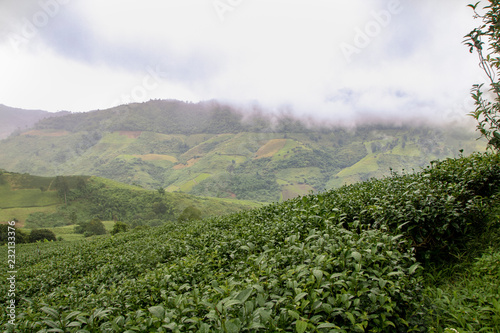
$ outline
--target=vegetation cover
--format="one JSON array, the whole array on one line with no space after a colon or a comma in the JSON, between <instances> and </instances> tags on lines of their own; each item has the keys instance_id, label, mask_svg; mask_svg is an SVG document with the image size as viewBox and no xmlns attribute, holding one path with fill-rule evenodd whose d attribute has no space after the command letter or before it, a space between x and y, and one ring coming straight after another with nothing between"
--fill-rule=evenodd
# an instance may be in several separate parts
<instances>
[{"instance_id":1,"label":"vegetation cover","mask_svg":"<svg viewBox=\"0 0 500 333\"><path fill-rule=\"evenodd\" d=\"M498 205L500 178L500 156L489 153L435 162L417 174L395 174L383 179L373 180L240 213L202 220L167 223L162 227L124 232L86 242L42 244L39 255L31 244L18 246L19 274L16 283L16 326L4 325L5 331L28 332L303 332L443 332L446 327L458 328L462 332L498 331L500 327L500 309L498 301L498 283L485 283L475 318L467 317L473 306L466 293L471 289L457 290L427 285L426 271L455 264L460 256L499 230L492 228L492 213ZM474 276L482 282L494 281L500 277L497 247L472 264L478 270ZM7 292L0 289L0 301L5 304ZM4 311L1 322L7 323L7 315ZM457 306L464 314L452 309Z\"/></svg>"},{"instance_id":2,"label":"vegetation cover","mask_svg":"<svg viewBox=\"0 0 500 333\"><path fill-rule=\"evenodd\" d=\"M106 110L73 114L42 120L35 127L19 132L0 142L0 167L17 172L48 176L83 174L98 176L129 184L137 184L149 189L165 188L169 192L183 192L197 195L267 202L283 201L293 197L387 175L391 167L397 171L418 169L433 160L456 156L459 149L463 148L467 154L485 149L486 142L476 141L474 132L457 126L405 125L393 125L385 123L359 124L353 129L331 125L307 123L289 115L274 116L261 112L244 114L235 108L216 102L186 103L178 101L155 100L144 103L135 103Z\"/></svg>"},{"instance_id":3,"label":"vegetation cover","mask_svg":"<svg viewBox=\"0 0 500 333\"><path fill-rule=\"evenodd\" d=\"M202 210L201 218L218 215L259 206L260 204L248 201L238 201L229 199L203 198L180 193L167 193L161 188L153 191L136 186L128 185L97 177L81 176L69 176L43 177L4 171L0 169L0 222L6 222L16 219L18 227L25 227L29 229L50 228L72 225L79 225L81 233L85 232L86 225L95 218L105 221L119 220L131 227L142 225L158 225L170 220L176 220L188 206L192 206ZM21 231L18 235L18 243L22 242ZM96 234L96 232L91 232L87 234Z\"/></svg>"}]
</instances>

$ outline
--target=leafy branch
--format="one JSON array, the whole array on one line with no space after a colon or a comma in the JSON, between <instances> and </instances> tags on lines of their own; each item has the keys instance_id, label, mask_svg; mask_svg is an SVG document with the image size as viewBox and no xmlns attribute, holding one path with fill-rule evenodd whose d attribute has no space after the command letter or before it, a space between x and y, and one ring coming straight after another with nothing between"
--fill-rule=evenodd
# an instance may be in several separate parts
<instances>
[{"instance_id":1,"label":"leafy branch","mask_svg":"<svg viewBox=\"0 0 500 333\"><path fill-rule=\"evenodd\" d=\"M469 113L478 123L477 128L480 132L488 141L488 146L493 149L500 150L500 84L497 80L498 74L500 67L500 44L500 0L489 0L489 4L483 8L487 12L481 15L478 10L479 2L467 5L474 11L474 18L482 20L482 24L465 36L464 44L469 47L469 51L472 53L476 51L479 58L479 64L488 78L490 87L487 91L490 96L484 95L483 88L484 84L475 84L471 90L471 95L474 100L476 108L473 112Z\"/></svg>"}]
</instances>

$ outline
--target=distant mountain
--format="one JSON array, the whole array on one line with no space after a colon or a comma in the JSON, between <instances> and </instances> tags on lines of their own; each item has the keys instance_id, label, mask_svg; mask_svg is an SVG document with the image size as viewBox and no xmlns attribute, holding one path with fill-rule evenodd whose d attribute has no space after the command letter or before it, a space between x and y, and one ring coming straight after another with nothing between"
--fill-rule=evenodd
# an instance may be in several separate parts
<instances>
[{"instance_id":1,"label":"distant mountain","mask_svg":"<svg viewBox=\"0 0 500 333\"><path fill-rule=\"evenodd\" d=\"M245 114L227 105L213 101L194 104L177 101L156 100L145 103L125 105L110 109L83 113L68 114L60 117L41 120L32 128L0 141L0 168L13 171L45 176L82 174L99 176L151 188L163 187L172 192L178 191L205 196L224 197L268 202L277 201L374 177L381 177L395 171L418 169L433 160L456 156L462 148L465 154L484 149L486 144L476 140L477 135L473 130L454 126L440 127L380 124L365 125L350 129L338 127L310 126L291 116L272 117L263 112Z\"/></svg>"},{"instance_id":2,"label":"distant mountain","mask_svg":"<svg viewBox=\"0 0 500 333\"><path fill-rule=\"evenodd\" d=\"M4 139L17 130L21 131L31 127L40 120L45 118L59 116L69 113L67 112L51 113L46 111L38 110L28 110L10 107L0 104L0 139Z\"/></svg>"}]
</instances>

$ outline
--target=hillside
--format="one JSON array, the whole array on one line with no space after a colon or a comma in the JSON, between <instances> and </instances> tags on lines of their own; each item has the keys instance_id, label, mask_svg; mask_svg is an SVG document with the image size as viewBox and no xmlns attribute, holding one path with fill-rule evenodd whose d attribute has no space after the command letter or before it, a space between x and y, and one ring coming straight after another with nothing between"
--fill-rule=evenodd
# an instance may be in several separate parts
<instances>
[{"instance_id":1,"label":"hillside","mask_svg":"<svg viewBox=\"0 0 500 333\"><path fill-rule=\"evenodd\" d=\"M16 131L21 131L31 127L40 120L46 118L60 116L67 113L64 112L52 113L46 111L36 110L28 110L16 108L13 108L0 104L0 139L8 138L7 137Z\"/></svg>"},{"instance_id":2,"label":"hillside","mask_svg":"<svg viewBox=\"0 0 500 333\"><path fill-rule=\"evenodd\" d=\"M15 218L18 222L18 226L25 226L29 228L42 228L62 226L87 221L97 217L103 220L120 220L132 226L147 225L157 225L177 219L185 208L192 206L200 210L202 218L220 215L256 207L260 205L253 202L237 201L229 199L203 198L181 193L162 193L116 182L105 178L82 176L50 177L42 177L16 173L0 170L0 222L4 223Z\"/></svg>"},{"instance_id":3,"label":"hillside","mask_svg":"<svg viewBox=\"0 0 500 333\"><path fill-rule=\"evenodd\" d=\"M166 223L163 227L132 231L73 244L62 242L17 246L18 256L15 305L16 317L10 325L6 310L0 316L7 332L63 331L70 332L251 332L453 332L497 332L500 328L500 309L498 305L498 280L500 276L499 215L500 165L499 155L475 154L471 156L435 162L417 174L393 175L384 179L367 181L314 195L310 195L248 211L200 221ZM0 302L9 302L8 283L0 284ZM5 259L0 265L4 271L8 270ZM0 247L1 252L7 255L7 247Z\"/></svg>"},{"instance_id":4,"label":"hillside","mask_svg":"<svg viewBox=\"0 0 500 333\"><path fill-rule=\"evenodd\" d=\"M484 143L476 140L477 134L470 130L454 126L443 127L415 126L394 126L386 124L359 126L351 129L329 126L308 125L290 116L274 117L258 111L249 115L217 102L207 102L195 104L176 101L151 101L147 103L124 105L113 109L73 114L42 120L32 129L24 131L16 136L0 141L0 167L9 170L47 176L85 174L98 176L151 189L162 187L171 192L183 192L205 196L274 202L375 177L389 175L391 168L396 171L418 169L433 160L456 156L461 148L467 153L484 149Z\"/></svg>"}]
</instances>

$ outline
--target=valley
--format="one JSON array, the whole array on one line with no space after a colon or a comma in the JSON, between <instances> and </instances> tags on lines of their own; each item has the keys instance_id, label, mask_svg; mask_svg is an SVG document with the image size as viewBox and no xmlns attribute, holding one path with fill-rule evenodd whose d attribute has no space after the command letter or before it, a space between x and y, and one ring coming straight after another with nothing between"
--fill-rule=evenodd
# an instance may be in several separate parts
<instances>
[{"instance_id":1,"label":"valley","mask_svg":"<svg viewBox=\"0 0 500 333\"><path fill-rule=\"evenodd\" d=\"M150 189L163 188L170 192L182 192L205 196L267 202L282 201L293 197L387 175L391 172L412 172L434 160L458 156L461 149L467 154L485 149L485 142L476 140L475 132L460 127L414 126L406 125L396 126L388 124L363 125L353 128L329 126L309 126L292 116L283 116L277 120L262 114L244 117L239 111L217 103L188 104L176 101L151 101L146 103L136 104L82 114L72 114L43 120L30 129L0 141L0 169L43 176L70 175L94 175Z\"/></svg>"}]
</instances>

